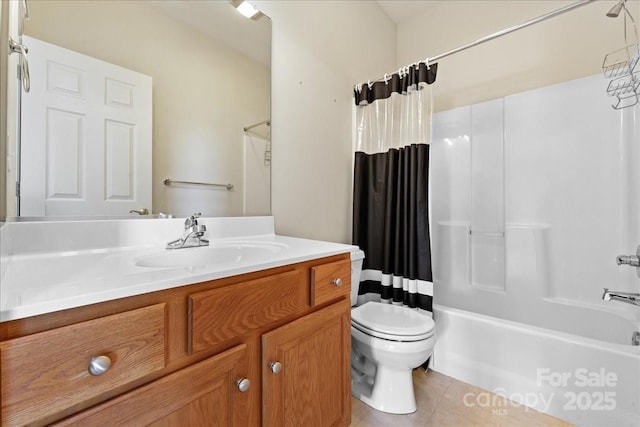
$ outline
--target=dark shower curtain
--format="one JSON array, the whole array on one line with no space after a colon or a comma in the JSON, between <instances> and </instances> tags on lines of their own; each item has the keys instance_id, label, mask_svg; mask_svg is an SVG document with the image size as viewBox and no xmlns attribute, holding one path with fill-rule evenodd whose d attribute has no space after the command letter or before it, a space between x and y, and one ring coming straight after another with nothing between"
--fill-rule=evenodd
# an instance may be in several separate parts
<instances>
[{"instance_id":1,"label":"dark shower curtain","mask_svg":"<svg viewBox=\"0 0 640 427\"><path fill-rule=\"evenodd\" d=\"M402 78L396 74L386 81L367 84L355 90L357 110L357 142L354 165L353 220L353 244L358 245L366 255L358 294L380 294L382 301L416 307L431 312L433 296L431 253L429 222L429 151L431 104L430 91L427 86L435 81L437 64L428 67L422 63L410 68Z\"/></svg>"}]
</instances>

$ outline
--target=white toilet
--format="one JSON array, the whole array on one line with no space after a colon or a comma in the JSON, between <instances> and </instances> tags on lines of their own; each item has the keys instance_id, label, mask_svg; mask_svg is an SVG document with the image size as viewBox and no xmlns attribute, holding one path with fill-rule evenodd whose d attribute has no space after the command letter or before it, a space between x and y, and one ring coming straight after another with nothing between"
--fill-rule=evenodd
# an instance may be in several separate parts
<instances>
[{"instance_id":1,"label":"white toilet","mask_svg":"<svg viewBox=\"0 0 640 427\"><path fill-rule=\"evenodd\" d=\"M412 370L425 362L431 356L435 341L434 330L435 324L430 315L406 307L370 301L356 307L360 277L364 255L364 251L358 250L351 253L352 271L351 303L352 307L351 316L352 349L351 356L352 386L352 395L372 407L383 412L395 414L404 414L416 412L416 403L413 385Z\"/></svg>"}]
</instances>

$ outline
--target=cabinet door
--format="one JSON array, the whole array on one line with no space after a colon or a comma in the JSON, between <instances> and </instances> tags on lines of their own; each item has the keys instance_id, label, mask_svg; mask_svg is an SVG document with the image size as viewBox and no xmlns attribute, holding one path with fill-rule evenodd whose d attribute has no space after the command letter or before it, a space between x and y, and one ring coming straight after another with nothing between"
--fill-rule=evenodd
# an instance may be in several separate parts
<instances>
[{"instance_id":1,"label":"cabinet door","mask_svg":"<svg viewBox=\"0 0 640 427\"><path fill-rule=\"evenodd\" d=\"M350 330L350 305L348 300L343 300L326 308L308 315L268 333L262 336L263 408L263 426L322 426L349 426L351 417L350 354L351 339ZM276 367L272 366L275 362L280 363Z\"/></svg>"},{"instance_id":2,"label":"cabinet door","mask_svg":"<svg viewBox=\"0 0 640 427\"><path fill-rule=\"evenodd\" d=\"M246 345L243 344L196 364L183 369L105 403L90 409L56 425L91 426L106 425L135 426L219 426L246 425L247 421L242 418L248 394L241 392L237 383L246 371Z\"/></svg>"}]
</instances>

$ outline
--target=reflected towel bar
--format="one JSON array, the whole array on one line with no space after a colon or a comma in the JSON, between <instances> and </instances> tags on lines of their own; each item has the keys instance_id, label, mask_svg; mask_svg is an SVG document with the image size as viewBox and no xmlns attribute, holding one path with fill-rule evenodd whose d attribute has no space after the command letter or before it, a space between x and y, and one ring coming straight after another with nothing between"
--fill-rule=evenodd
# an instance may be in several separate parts
<instances>
[{"instance_id":1,"label":"reflected towel bar","mask_svg":"<svg viewBox=\"0 0 640 427\"><path fill-rule=\"evenodd\" d=\"M163 181L166 186L169 186L175 184L194 185L205 186L220 187L224 187L228 190L232 190L233 188L233 184L225 184L207 183L199 182L185 181L173 180L168 178Z\"/></svg>"},{"instance_id":2,"label":"reflected towel bar","mask_svg":"<svg viewBox=\"0 0 640 427\"><path fill-rule=\"evenodd\" d=\"M265 120L254 124L243 128L243 131L246 132L251 129L259 126L265 124L270 127L271 123L269 118L269 120Z\"/></svg>"}]
</instances>

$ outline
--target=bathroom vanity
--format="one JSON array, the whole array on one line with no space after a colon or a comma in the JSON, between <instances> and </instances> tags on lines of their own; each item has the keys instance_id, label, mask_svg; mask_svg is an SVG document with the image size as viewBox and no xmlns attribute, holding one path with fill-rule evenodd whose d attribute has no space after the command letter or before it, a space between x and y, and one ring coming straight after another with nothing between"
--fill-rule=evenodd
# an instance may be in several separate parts
<instances>
[{"instance_id":1,"label":"bathroom vanity","mask_svg":"<svg viewBox=\"0 0 640 427\"><path fill-rule=\"evenodd\" d=\"M148 261L150 249L127 252L128 266L141 271L138 275L127 273L127 287L117 280L123 297L100 301L100 292L94 292L95 302L12 319L17 311L3 305L5 319L0 324L0 353L2 425L227 425L290 425L347 426L350 422L350 292L351 272L349 246L266 235L243 241L271 241L287 247L276 254L263 255L260 261L249 259L209 268L205 266L152 267L135 266L142 258ZM157 290L125 295L142 282L146 287L155 282ZM13 275L11 260L4 267L4 278L14 282L20 275ZM45 302L22 311L47 310ZM67 303L58 301L59 308L73 303L73 298L67 298ZM158 274L172 279L157 280ZM207 249L193 247L192 253Z\"/></svg>"}]
</instances>

